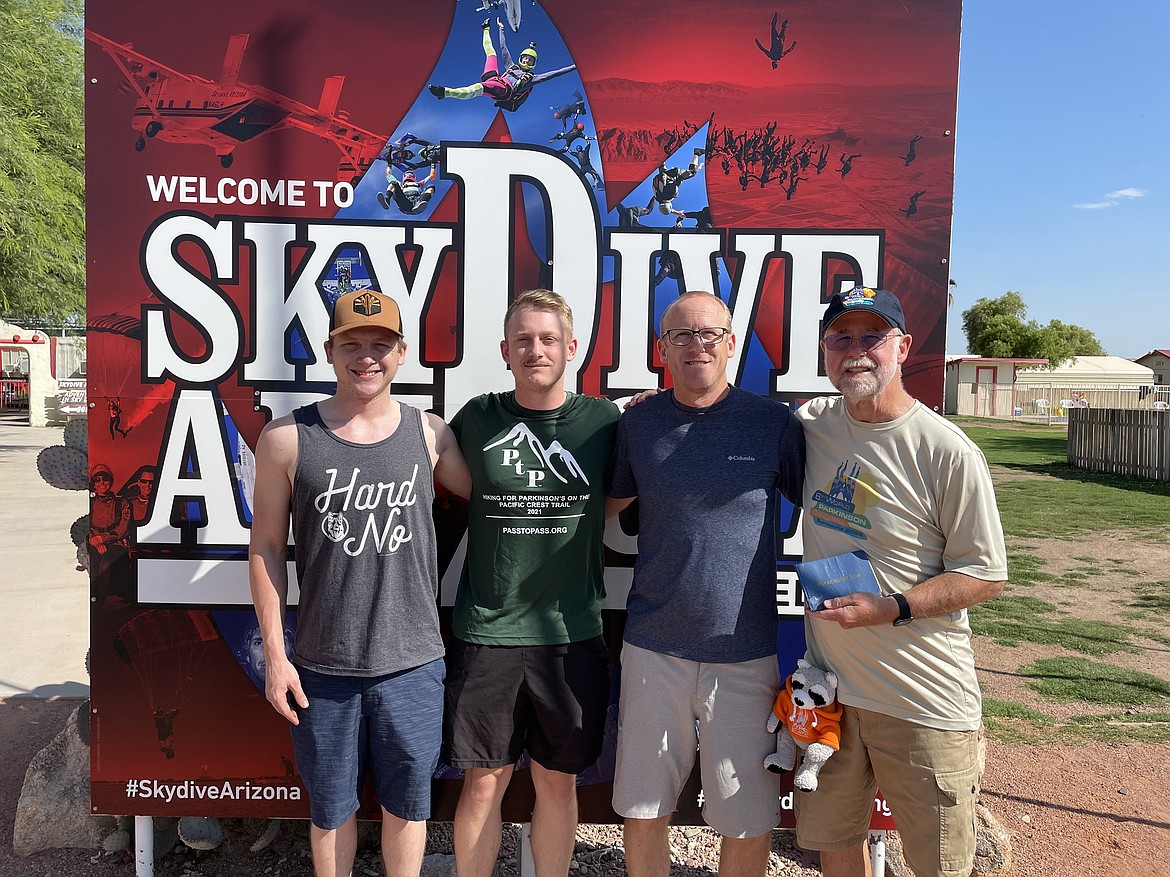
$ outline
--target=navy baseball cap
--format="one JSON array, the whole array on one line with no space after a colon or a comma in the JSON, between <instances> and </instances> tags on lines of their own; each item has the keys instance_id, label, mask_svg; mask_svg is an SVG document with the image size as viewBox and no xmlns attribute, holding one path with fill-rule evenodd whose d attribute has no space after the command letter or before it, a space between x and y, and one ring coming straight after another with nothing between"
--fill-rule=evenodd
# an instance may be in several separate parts
<instances>
[{"instance_id":1,"label":"navy baseball cap","mask_svg":"<svg viewBox=\"0 0 1170 877\"><path fill-rule=\"evenodd\" d=\"M851 289L834 294L824 314L822 325L822 334L838 318L847 313L862 311L874 314L894 328L906 333L905 319L899 299L888 290L857 286Z\"/></svg>"}]
</instances>

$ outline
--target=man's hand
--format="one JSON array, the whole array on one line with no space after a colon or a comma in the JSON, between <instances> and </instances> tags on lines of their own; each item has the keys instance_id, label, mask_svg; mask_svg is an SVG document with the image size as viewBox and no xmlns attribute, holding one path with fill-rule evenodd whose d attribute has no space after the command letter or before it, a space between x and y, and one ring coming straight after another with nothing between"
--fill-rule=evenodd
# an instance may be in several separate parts
<instances>
[{"instance_id":1,"label":"man's hand","mask_svg":"<svg viewBox=\"0 0 1170 877\"><path fill-rule=\"evenodd\" d=\"M664 391L658 388L654 388L639 392L628 400L623 407L623 411L631 408Z\"/></svg>"},{"instance_id":2,"label":"man's hand","mask_svg":"<svg viewBox=\"0 0 1170 877\"><path fill-rule=\"evenodd\" d=\"M892 598L867 592L859 592L840 597L835 597L825 601L821 610L807 613L810 618L836 622L845 629L891 623L898 618L899 608Z\"/></svg>"},{"instance_id":3,"label":"man's hand","mask_svg":"<svg viewBox=\"0 0 1170 877\"><path fill-rule=\"evenodd\" d=\"M308 708L309 702L303 691L297 670L286 657L280 660L266 661L265 675L267 699L277 712L294 725L299 725L299 719L290 702L290 697L302 708Z\"/></svg>"}]
</instances>

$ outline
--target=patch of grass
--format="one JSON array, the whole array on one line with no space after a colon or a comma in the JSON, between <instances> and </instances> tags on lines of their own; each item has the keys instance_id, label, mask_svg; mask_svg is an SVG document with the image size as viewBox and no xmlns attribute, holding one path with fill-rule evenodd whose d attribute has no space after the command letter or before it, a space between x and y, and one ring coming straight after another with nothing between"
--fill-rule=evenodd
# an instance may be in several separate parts
<instances>
[{"instance_id":1,"label":"patch of grass","mask_svg":"<svg viewBox=\"0 0 1170 877\"><path fill-rule=\"evenodd\" d=\"M1051 724L1051 719L1043 714L1023 704L1012 701L1008 701L992 698L983 698L983 718L1000 718L1023 719L1043 724Z\"/></svg>"},{"instance_id":2,"label":"patch of grass","mask_svg":"<svg viewBox=\"0 0 1170 877\"><path fill-rule=\"evenodd\" d=\"M1111 743L1159 743L1170 742L1170 714L1166 713L1112 713L1099 715L1073 717L1062 728L1069 736L1095 741Z\"/></svg>"},{"instance_id":3,"label":"patch of grass","mask_svg":"<svg viewBox=\"0 0 1170 877\"><path fill-rule=\"evenodd\" d=\"M1033 554L1023 552L1009 551L1008 555L1009 581L1014 585L1027 587L1037 584L1053 582L1056 577L1042 571L1045 565L1044 560Z\"/></svg>"},{"instance_id":4,"label":"patch of grass","mask_svg":"<svg viewBox=\"0 0 1170 877\"><path fill-rule=\"evenodd\" d=\"M1165 541L1168 537L1164 522L1170 519L1170 483L1090 472L1067 464L1067 437L1064 432L1039 429L999 429L969 425L963 431L980 446L991 465L1050 476L1050 479L1005 482L997 485L996 493L1005 533L1032 538L1073 538L1089 536L1099 531L1103 521L1109 522L1110 529L1135 531L1144 537Z\"/></svg>"},{"instance_id":5,"label":"patch of grass","mask_svg":"<svg viewBox=\"0 0 1170 877\"><path fill-rule=\"evenodd\" d=\"M1067 461L1067 433L1062 429L1030 429L1004 430L993 427L963 426L963 431L978 444L991 464L1039 467L1043 467Z\"/></svg>"},{"instance_id":6,"label":"patch of grass","mask_svg":"<svg viewBox=\"0 0 1170 877\"><path fill-rule=\"evenodd\" d=\"M1170 614L1170 581L1162 580L1161 581L1145 583L1135 586L1135 593L1132 601L1129 605L1146 612L1152 611L1161 614Z\"/></svg>"},{"instance_id":7,"label":"patch of grass","mask_svg":"<svg viewBox=\"0 0 1170 877\"><path fill-rule=\"evenodd\" d=\"M1095 564L1099 563L1099 559L1091 556L1074 556L1072 559L1079 562L1095 565Z\"/></svg>"},{"instance_id":8,"label":"patch of grass","mask_svg":"<svg viewBox=\"0 0 1170 877\"><path fill-rule=\"evenodd\" d=\"M1166 539L1165 521L1170 519L1170 497L1157 496L1138 489L1084 483L1075 479L1063 480L1058 476L1056 480L1035 480L1008 482L997 485L996 491L1000 514L1006 534L1029 538L1084 538L1098 533L1104 520L1109 522L1109 529L1132 531L1144 538Z\"/></svg>"},{"instance_id":9,"label":"patch of grass","mask_svg":"<svg viewBox=\"0 0 1170 877\"><path fill-rule=\"evenodd\" d=\"M1170 697L1170 683L1153 675L1079 658L1062 657L1041 659L1018 669L1021 676L1029 677L1028 685L1045 697L1056 700L1131 707L1155 704Z\"/></svg>"},{"instance_id":10,"label":"patch of grass","mask_svg":"<svg viewBox=\"0 0 1170 877\"><path fill-rule=\"evenodd\" d=\"M1002 646L1015 647L1025 642L1063 647L1069 650L1097 656L1124 651L1137 652L1130 642L1131 627L1108 622L1069 618L1049 619L1040 616L1058 611L1054 604L1031 597L1020 595L1002 596L970 608L969 613L973 634L989 637Z\"/></svg>"},{"instance_id":11,"label":"patch of grass","mask_svg":"<svg viewBox=\"0 0 1170 877\"><path fill-rule=\"evenodd\" d=\"M1056 606L1050 602L1026 595L1001 595L994 599L971 607L970 612L981 616L988 615L1002 619L1009 619L1031 620L1038 614L1055 611Z\"/></svg>"},{"instance_id":12,"label":"patch of grass","mask_svg":"<svg viewBox=\"0 0 1170 877\"><path fill-rule=\"evenodd\" d=\"M1048 742L1054 736L1054 723L1051 718L1022 704L990 698L983 698L983 722L985 731L988 735L1002 743L1018 745L1034 745Z\"/></svg>"}]
</instances>

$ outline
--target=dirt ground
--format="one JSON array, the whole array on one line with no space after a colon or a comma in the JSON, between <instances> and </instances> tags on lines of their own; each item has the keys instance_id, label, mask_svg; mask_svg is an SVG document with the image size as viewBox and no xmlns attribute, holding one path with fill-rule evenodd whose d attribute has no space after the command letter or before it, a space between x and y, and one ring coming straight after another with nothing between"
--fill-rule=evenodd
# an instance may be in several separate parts
<instances>
[{"instance_id":1,"label":"dirt ground","mask_svg":"<svg viewBox=\"0 0 1170 877\"><path fill-rule=\"evenodd\" d=\"M1114 745L1011 747L990 743L982 801L1013 837L1013 863L1010 873L1035 877L1052 873L1090 877L1170 876L1170 744L1119 746ZM126 877L135 871L128 855L76 849L46 851L21 860L12 852L12 828L21 784L28 761L62 726L78 701L11 699L0 703L0 877ZM162 858L155 871L161 877L247 877L251 875L310 876L303 825L288 824L272 847L260 854L225 855L218 851ZM625 872L618 831L599 825L580 829L576 873L582 877L621 877ZM675 862L671 877L692 877L716 871L717 845L709 830L675 829L672 840ZM776 831L769 875L817 875L815 856L793 848L791 833ZM431 851L450 852L449 826L434 826L431 833ZM373 851L363 851L354 875L380 873ZM510 842L501 854L500 875L516 875L515 855Z\"/></svg>"}]
</instances>

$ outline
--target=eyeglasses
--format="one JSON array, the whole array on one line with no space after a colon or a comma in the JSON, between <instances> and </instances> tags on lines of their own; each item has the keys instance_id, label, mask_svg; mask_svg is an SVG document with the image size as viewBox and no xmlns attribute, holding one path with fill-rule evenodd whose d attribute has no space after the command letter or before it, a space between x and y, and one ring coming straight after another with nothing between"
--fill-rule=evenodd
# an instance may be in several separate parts
<instances>
[{"instance_id":1,"label":"eyeglasses","mask_svg":"<svg viewBox=\"0 0 1170 877\"><path fill-rule=\"evenodd\" d=\"M731 330L723 327L706 327L697 330L687 329L675 329L664 331L663 336L670 345L678 347L688 347L696 335L704 346L715 346L726 337Z\"/></svg>"},{"instance_id":2,"label":"eyeglasses","mask_svg":"<svg viewBox=\"0 0 1170 877\"><path fill-rule=\"evenodd\" d=\"M867 333L860 336L853 336L846 334L834 334L824 336L823 341L826 349L834 352L841 353L849 351L856 342L863 352L869 352L892 338L901 337L901 333L890 332L885 334L873 333Z\"/></svg>"}]
</instances>

